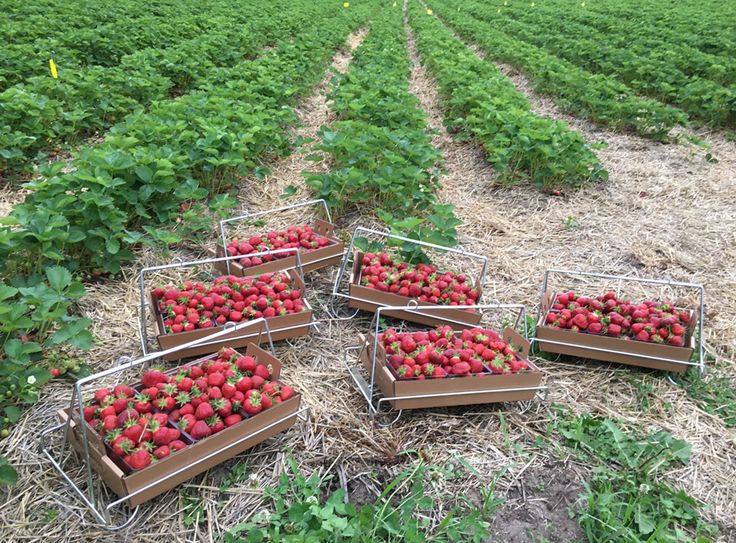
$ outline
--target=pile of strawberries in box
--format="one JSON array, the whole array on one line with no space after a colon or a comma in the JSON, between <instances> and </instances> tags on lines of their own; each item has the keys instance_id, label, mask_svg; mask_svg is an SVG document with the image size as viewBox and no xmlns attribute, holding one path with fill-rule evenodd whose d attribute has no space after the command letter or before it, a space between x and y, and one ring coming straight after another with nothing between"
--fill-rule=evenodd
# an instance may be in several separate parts
<instances>
[{"instance_id":1,"label":"pile of strawberries in box","mask_svg":"<svg viewBox=\"0 0 736 543\"><path fill-rule=\"evenodd\" d=\"M407 297L420 299L420 301L453 306L472 305L477 304L480 297L479 291L470 283L465 275L448 272L438 272L437 267L430 264L422 264L414 265L402 262L396 262L386 253L366 253L362 258L360 270L360 285L366 287Z\"/></svg>"},{"instance_id":2,"label":"pile of strawberries in box","mask_svg":"<svg viewBox=\"0 0 736 543\"><path fill-rule=\"evenodd\" d=\"M251 237L246 241L231 240L227 246L227 256L241 255L245 257L237 261L244 267L250 267L295 255L298 250L309 252L335 243L328 238L315 232L309 225L291 226L282 231L271 231L264 235ZM261 256L249 257L247 255L281 249L294 249L294 251L285 251L281 253L269 254Z\"/></svg>"},{"instance_id":3,"label":"pile of strawberries in box","mask_svg":"<svg viewBox=\"0 0 736 543\"><path fill-rule=\"evenodd\" d=\"M612 291L594 298L586 296L578 296L573 290L555 295L554 302L545 318L545 324L551 327L599 335L604 335L639 341L671 345L681 347L685 344L685 338L691 315L689 311L677 310L672 302L646 300L640 303L633 302L629 299L621 299Z\"/></svg>"},{"instance_id":4,"label":"pile of strawberries in box","mask_svg":"<svg viewBox=\"0 0 736 543\"><path fill-rule=\"evenodd\" d=\"M123 463L133 470L139 470L184 448L234 425L294 396L293 388L271 380L270 368L260 363L253 357L241 355L232 349L224 348L214 357L201 362L182 366L166 373L156 370L145 371L140 383L133 386L118 384L113 389L103 388L94 393L94 400L84 407L83 417L105 440L113 459Z\"/></svg>"},{"instance_id":5,"label":"pile of strawberries in box","mask_svg":"<svg viewBox=\"0 0 736 543\"><path fill-rule=\"evenodd\" d=\"M527 362L519 357L513 346L501 339L498 333L491 329L477 328L467 329L456 332L448 324L429 331L407 332L398 333L391 328L377 338L385 350L388 364L398 379L418 379L456 377L472 375L511 374L523 372L529 369Z\"/></svg>"},{"instance_id":6,"label":"pile of strawberries in box","mask_svg":"<svg viewBox=\"0 0 736 543\"><path fill-rule=\"evenodd\" d=\"M293 288L290 276L285 273L268 273L253 277L219 276L210 283L187 281L180 285L168 285L155 288L153 292L167 333L177 333L203 328L210 328L223 325L227 323L298 313L306 309L301 290Z\"/></svg>"}]
</instances>

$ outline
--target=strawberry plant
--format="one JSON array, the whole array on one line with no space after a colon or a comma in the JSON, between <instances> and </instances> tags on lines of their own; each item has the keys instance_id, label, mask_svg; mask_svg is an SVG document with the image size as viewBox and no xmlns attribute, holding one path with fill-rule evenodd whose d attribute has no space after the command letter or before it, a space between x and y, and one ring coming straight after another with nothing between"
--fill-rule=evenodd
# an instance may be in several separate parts
<instances>
[{"instance_id":1,"label":"strawberry plant","mask_svg":"<svg viewBox=\"0 0 736 543\"><path fill-rule=\"evenodd\" d=\"M147 112L135 110L113 128L103 145L81 149L73 162L74 171L65 174L59 167L47 171L48 175L25 185L31 192L23 203L16 207L4 223L15 225L0 230L0 256L18 271L31 271L37 263L64 262L72 268L95 268L117 273L121 264L132 257L131 247L146 239L145 234L175 222L180 216L182 202L199 202L233 188L239 176L257 170L260 158L286 152L290 145L284 130L297 120L292 109L296 95L307 90L318 81L332 52L367 15L371 4L333 17L319 4L308 4L293 10L293 18L287 28L298 27L295 40L286 39L256 59L243 59L232 68L219 68L200 89L170 101L156 102ZM331 20L330 26L320 25L320 17ZM182 118L187 118L187 130L182 131Z\"/></svg>"},{"instance_id":2,"label":"strawberry plant","mask_svg":"<svg viewBox=\"0 0 736 543\"><path fill-rule=\"evenodd\" d=\"M653 100L643 100L621 82L601 74L595 75L523 41L514 39L486 23L474 19L464 12L458 12L454 9L442 9L431 0L429 4L438 9L438 15L448 22L461 36L478 44L490 58L506 62L527 73L538 92L550 95L562 108L575 114L589 118L595 122L619 130L631 130L643 136L665 141L673 127L686 124L687 118L683 113ZM462 128L462 120L458 120L458 128ZM476 64L478 60L467 58L471 62ZM447 6L457 7L454 1Z\"/></svg>"},{"instance_id":3,"label":"strawberry plant","mask_svg":"<svg viewBox=\"0 0 736 543\"><path fill-rule=\"evenodd\" d=\"M45 270L45 277L35 276L28 278L15 277L8 283L0 280L0 344L3 348L0 352L0 438L8 437L8 428L20 419L24 407L37 402L39 398L39 389L54 376L49 372L48 363L44 358L49 351L67 345L84 350L91 346L92 336L87 329L91 320L70 314L74 303L86 293L82 284L73 280L70 271L60 267L50 267ZM0 464L0 483L5 479L4 474L11 472L12 466Z\"/></svg>"},{"instance_id":4,"label":"strawberry plant","mask_svg":"<svg viewBox=\"0 0 736 543\"><path fill-rule=\"evenodd\" d=\"M475 139L485 152L487 159L499 172L504 180L510 183L528 180L540 187L556 187L563 184L578 186L590 181L602 180L608 177L600 162L579 133L572 131L562 122L540 117L534 114L528 101L496 67L479 59L458 40L436 17L430 16L415 2L411 2L409 11L410 21L416 36L416 44L423 61L437 80L447 115L445 121L449 130Z\"/></svg>"}]
</instances>

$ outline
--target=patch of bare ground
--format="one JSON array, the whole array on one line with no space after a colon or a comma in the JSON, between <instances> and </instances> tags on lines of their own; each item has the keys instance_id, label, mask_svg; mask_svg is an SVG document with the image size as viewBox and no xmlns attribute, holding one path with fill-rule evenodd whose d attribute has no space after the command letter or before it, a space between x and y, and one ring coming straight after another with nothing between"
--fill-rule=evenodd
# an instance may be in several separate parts
<instances>
[{"instance_id":1,"label":"patch of bare ground","mask_svg":"<svg viewBox=\"0 0 736 543\"><path fill-rule=\"evenodd\" d=\"M592 144L604 140L608 146L596 152L611 176L609 181L555 197L526 186L500 187L477 146L452 140L443 128L441 101L435 82L420 63L410 41L414 64L411 87L438 133L434 142L443 152L448 173L442 180L442 200L455 205L458 217L463 220L461 243L491 257L490 297L498 302L523 303L536 309L544 271L550 267L679 280L706 285L705 345L721 371L736 377L736 321L732 318L736 308L736 217L736 145L719 132L695 132L711 146L707 150L690 144L661 144L630 135L611 132L562 112L549 98L537 95L525 77L504 64L498 66L530 100L536 114L563 120ZM736 432L726 427L721 419L706 414L681 390L655 374L605 364L540 361L551 385L551 400L568 406L575 412L594 412L649 427L660 427L693 444L693 458L689 465L670 474L673 482L707 505L706 516L722 525L725 534L732 533L736 511L736 488L728 482L736 479ZM652 385L651 406L642 412L633 383ZM508 422L526 432L536 426L525 417L510 413ZM657 296L657 292L629 288L630 296ZM587 285L593 293L608 286L601 282ZM666 289L666 295L687 296ZM708 152L718 161L705 160ZM567 286L558 280L557 289Z\"/></svg>"}]
</instances>

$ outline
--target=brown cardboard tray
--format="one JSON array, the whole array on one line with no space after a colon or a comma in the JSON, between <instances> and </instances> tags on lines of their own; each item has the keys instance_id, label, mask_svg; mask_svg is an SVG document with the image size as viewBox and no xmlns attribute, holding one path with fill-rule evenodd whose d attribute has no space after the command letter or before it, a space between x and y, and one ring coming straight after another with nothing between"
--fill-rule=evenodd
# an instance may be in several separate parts
<instances>
[{"instance_id":1,"label":"brown cardboard tray","mask_svg":"<svg viewBox=\"0 0 736 543\"><path fill-rule=\"evenodd\" d=\"M295 424L301 401L301 395L296 393L293 397L237 424L189 446L139 471L125 472L107 455L103 438L88 425L86 433L88 441L92 467L112 491L122 498L150 484L150 488L127 501L130 506L136 506L146 502L189 479L286 430ZM277 359L256 345L249 343L246 353L271 366L273 380L277 380L280 374L281 365ZM78 415L74 415L70 421L69 442L78 453L85 454ZM64 424L69 418L69 408L58 411L58 416ZM161 478L181 469L180 473L166 480ZM254 434L260 430L280 420L270 429ZM194 463L213 453L212 457L198 464ZM223 450L243 438L242 442ZM245 436L255 434L250 439Z\"/></svg>"},{"instance_id":2,"label":"brown cardboard tray","mask_svg":"<svg viewBox=\"0 0 736 543\"><path fill-rule=\"evenodd\" d=\"M481 319L481 313L463 310L461 306L447 306L426 302L422 302L415 298L407 297L392 293L380 291L362 286L358 282L363 253L357 250L354 254L354 262L350 277L348 307L373 312L380 306L407 306L412 300L420 305L442 307L443 309L410 312L401 310L382 312L383 315L429 326L438 326L449 322L456 326L464 325L470 327L477 325ZM475 288L481 293L481 284L476 280Z\"/></svg>"},{"instance_id":3,"label":"brown cardboard tray","mask_svg":"<svg viewBox=\"0 0 736 543\"><path fill-rule=\"evenodd\" d=\"M683 362L689 362L695 349L694 331L696 326L697 316L692 310L685 338L686 347L678 347L670 345L650 343L627 339L556 329L545 325L546 314L551 306L554 294L549 291L543 296L541 316L536 328L536 336L539 347L542 351L601 361L618 363L674 372L686 372L692 365ZM663 358L675 361L671 362L646 358L646 356ZM566 346L547 342L554 341L572 344Z\"/></svg>"},{"instance_id":4,"label":"brown cardboard tray","mask_svg":"<svg viewBox=\"0 0 736 543\"><path fill-rule=\"evenodd\" d=\"M316 218L311 226L315 232L328 238L332 242L324 247L309 251L303 250L299 254L303 272L306 273L327 267L340 264L345 250L344 243L334 235L334 224ZM237 276L251 276L278 271L290 268L295 268L297 264L296 255L280 259L245 268L235 259L229 261L229 272L227 262L219 262L215 264L217 269L224 274L231 274ZM218 244L214 256L225 257L225 248Z\"/></svg>"},{"instance_id":5,"label":"brown cardboard tray","mask_svg":"<svg viewBox=\"0 0 736 543\"><path fill-rule=\"evenodd\" d=\"M520 353L527 362L531 371L515 374L491 374L479 376L449 377L437 379L413 380L398 380L387 365L385 349L379 345L376 361L376 374L375 381L384 397L394 397L457 393L458 395L410 399L398 399L389 402L394 409L411 409L532 400L536 390L525 390L498 392L493 391L517 388L536 388L540 386L542 373L528 358L530 343L512 328L506 328L503 333L503 340L521 349ZM372 334L367 337L367 347L361 351L361 361L368 372L369 380L372 367L372 356L373 338Z\"/></svg>"},{"instance_id":6,"label":"brown cardboard tray","mask_svg":"<svg viewBox=\"0 0 736 543\"><path fill-rule=\"evenodd\" d=\"M224 335L214 343L193 347L178 351L163 358L167 360L181 359L215 352L222 347L230 347L234 348L243 347L261 335L261 343L268 342L268 337L264 329L254 330L247 328ZM309 335L313 312L307 300L303 297L305 310L299 313L271 317L267 319L273 341ZM162 351L206 337L223 330L224 326L200 329L172 334L168 334L164 332L162 317L158 305L151 291L149 303L152 309L157 333L156 337ZM300 276L295 270L291 269L286 272L294 283L304 294L305 286Z\"/></svg>"}]
</instances>

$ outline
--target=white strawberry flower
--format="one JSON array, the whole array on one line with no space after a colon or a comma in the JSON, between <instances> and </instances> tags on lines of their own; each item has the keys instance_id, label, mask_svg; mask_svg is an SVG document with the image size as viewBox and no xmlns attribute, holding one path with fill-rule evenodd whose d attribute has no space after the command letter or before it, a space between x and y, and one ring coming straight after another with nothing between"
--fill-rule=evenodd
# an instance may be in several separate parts
<instances>
[{"instance_id":1,"label":"white strawberry flower","mask_svg":"<svg viewBox=\"0 0 736 543\"><path fill-rule=\"evenodd\" d=\"M27 382L29 385L33 385L36 381L36 380L35 376L32 375L27 378Z\"/></svg>"}]
</instances>

